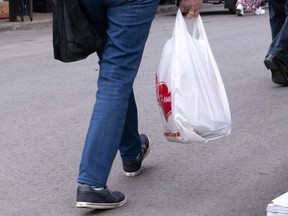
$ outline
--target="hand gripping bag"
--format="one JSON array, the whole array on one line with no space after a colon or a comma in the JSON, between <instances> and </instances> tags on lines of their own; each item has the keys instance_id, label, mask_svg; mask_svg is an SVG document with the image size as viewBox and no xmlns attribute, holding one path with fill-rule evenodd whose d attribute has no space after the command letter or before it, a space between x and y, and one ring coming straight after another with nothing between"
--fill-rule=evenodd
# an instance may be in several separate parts
<instances>
[{"instance_id":1,"label":"hand gripping bag","mask_svg":"<svg viewBox=\"0 0 288 216\"><path fill-rule=\"evenodd\" d=\"M202 21L200 16L191 20L192 24L191 35L188 32L185 21L179 9L178 10L172 37L168 40L164 46L156 74L156 94L164 128L164 135L169 141L183 143L207 142L230 134L231 130L231 117L229 105L223 82L217 65L209 44Z\"/></svg>"}]
</instances>

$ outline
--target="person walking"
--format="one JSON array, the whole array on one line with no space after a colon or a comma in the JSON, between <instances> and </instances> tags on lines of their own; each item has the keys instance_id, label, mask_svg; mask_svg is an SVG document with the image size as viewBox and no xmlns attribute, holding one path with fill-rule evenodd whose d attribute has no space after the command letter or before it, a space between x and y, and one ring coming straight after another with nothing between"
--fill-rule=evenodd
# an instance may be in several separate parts
<instances>
[{"instance_id":1,"label":"person walking","mask_svg":"<svg viewBox=\"0 0 288 216\"><path fill-rule=\"evenodd\" d=\"M288 86L288 0L269 0L268 2L269 8L270 28L271 26L272 41L269 48L266 56L264 60L264 63L267 69L271 71L272 75L272 81L277 84L281 85Z\"/></svg>"},{"instance_id":2,"label":"person walking","mask_svg":"<svg viewBox=\"0 0 288 216\"><path fill-rule=\"evenodd\" d=\"M106 184L111 168L117 152L119 149L123 167L125 176L135 176L139 174L142 163L144 159L148 154L150 149L150 142L148 136L144 134L139 134L138 127L137 108L133 91L133 83L138 71L144 48L152 22L156 13L160 0L78 0L92 25L96 28L104 42L103 47L97 52L100 66L98 81L98 89L96 95L96 100L92 114L81 158L78 180L78 185L76 197L76 207L81 207L97 209L110 209L119 207L124 205L127 200L124 194L118 191L110 191ZM198 16L203 0L181 0L179 6L188 19Z\"/></svg>"},{"instance_id":3,"label":"person walking","mask_svg":"<svg viewBox=\"0 0 288 216\"><path fill-rule=\"evenodd\" d=\"M244 16L244 11L254 11L255 15L261 15L265 14L265 10L261 8L262 4L262 1L260 0L237 0L236 5L236 15L239 16Z\"/></svg>"}]
</instances>

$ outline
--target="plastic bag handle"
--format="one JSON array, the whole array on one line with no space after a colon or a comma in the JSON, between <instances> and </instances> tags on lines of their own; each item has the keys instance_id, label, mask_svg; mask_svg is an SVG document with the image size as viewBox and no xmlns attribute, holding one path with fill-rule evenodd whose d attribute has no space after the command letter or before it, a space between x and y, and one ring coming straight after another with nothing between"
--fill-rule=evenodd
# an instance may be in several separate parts
<instances>
[{"instance_id":1,"label":"plastic bag handle","mask_svg":"<svg viewBox=\"0 0 288 216\"><path fill-rule=\"evenodd\" d=\"M178 33L184 35L184 34L188 34L194 39L202 39L206 40L207 38L207 37L202 20L201 16L199 14L196 18L192 18L191 20L192 24L191 35L189 32L185 21L180 9L178 9L176 17L176 22L174 31L173 35L174 34ZM174 36L175 38L175 35Z\"/></svg>"}]
</instances>

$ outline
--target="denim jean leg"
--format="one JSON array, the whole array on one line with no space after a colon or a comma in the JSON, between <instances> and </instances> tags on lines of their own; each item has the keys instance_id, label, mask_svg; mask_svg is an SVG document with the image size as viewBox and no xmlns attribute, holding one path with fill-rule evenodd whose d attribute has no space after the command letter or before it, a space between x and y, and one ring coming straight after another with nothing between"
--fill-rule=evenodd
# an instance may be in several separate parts
<instances>
[{"instance_id":1,"label":"denim jean leg","mask_svg":"<svg viewBox=\"0 0 288 216\"><path fill-rule=\"evenodd\" d=\"M97 186L101 187L106 185L110 170L123 136L127 114L130 107L130 98L134 99L133 90L132 86L138 70L148 33L158 5L158 0L120 0L106 0L107 18L107 37L100 63L100 67L96 99L81 159L78 182Z\"/></svg>"},{"instance_id":2,"label":"denim jean leg","mask_svg":"<svg viewBox=\"0 0 288 216\"><path fill-rule=\"evenodd\" d=\"M269 0L269 19L271 30L272 38L273 40L280 31L285 21L285 17L284 2L287 0Z\"/></svg>"},{"instance_id":3,"label":"denim jean leg","mask_svg":"<svg viewBox=\"0 0 288 216\"><path fill-rule=\"evenodd\" d=\"M270 21L272 36L272 42L269 48L267 56L268 54L276 56L282 60L287 66L288 64L288 30L287 32L288 26L288 1L286 0L272 0L274 1L270 1L269 5Z\"/></svg>"},{"instance_id":4,"label":"denim jean leg","mask_svg":"<svg viewBox=\"0 0 288 216\"><path fill-rule=\"evenodd\" d=\"M138 119L137 108L134 96L134 93L132 92L129 99L128 111L126 117L126 119L121 141L119 148L122 160L134 160L139 154L141 150L141 141L138 130Z\"/></svg>"}]
</instances>

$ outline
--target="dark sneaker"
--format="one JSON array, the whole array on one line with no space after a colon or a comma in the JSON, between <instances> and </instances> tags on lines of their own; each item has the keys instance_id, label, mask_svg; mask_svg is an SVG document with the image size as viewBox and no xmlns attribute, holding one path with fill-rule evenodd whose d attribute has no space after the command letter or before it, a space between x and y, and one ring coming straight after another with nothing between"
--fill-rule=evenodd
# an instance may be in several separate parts
<instances>
[{"instance_id":1,"label":"dark sneaker","mask_svg":"<svg viewBox=\"0 0 288 216\"><path fill-rule=\"evenodd\" d=\"M141 142L142 142L140 155L139 155L137 159L129 161L122 161L124 175L129 176L135 176L139 175L142 163L142 161L146 158L150 151L149 138L144 134L140 134Z\"/></svg>"},{"instance_id":2,"label":"dark sneaker","mask_svg":"<svg viewBox=\"0 0 288 216\"><path fill-rule=\"evenodd\" d=\"M264 63L267 69L271 70L272 76L272 80L274 83L287 86L288 84L287 68L283 62L275 56L270 55L265 58Z\"/></svg>"},{"instance_id":3,"label":"dark sneaker","mask_svg":"<svg viewBox=\"0 0 288 216\"><path fill-rule=\"evenodd\" d=\"M127 201L125 195L122 193L117 191L113 192L109 191L110 190L106 187L102 190L101 191L97 191L90 186L91 185L82 184L78 186L77 192L76 203L76 207L81 208L105 209L110 209L117 208L123 206L126 202Z\"/></svg>"}]
</instances>

